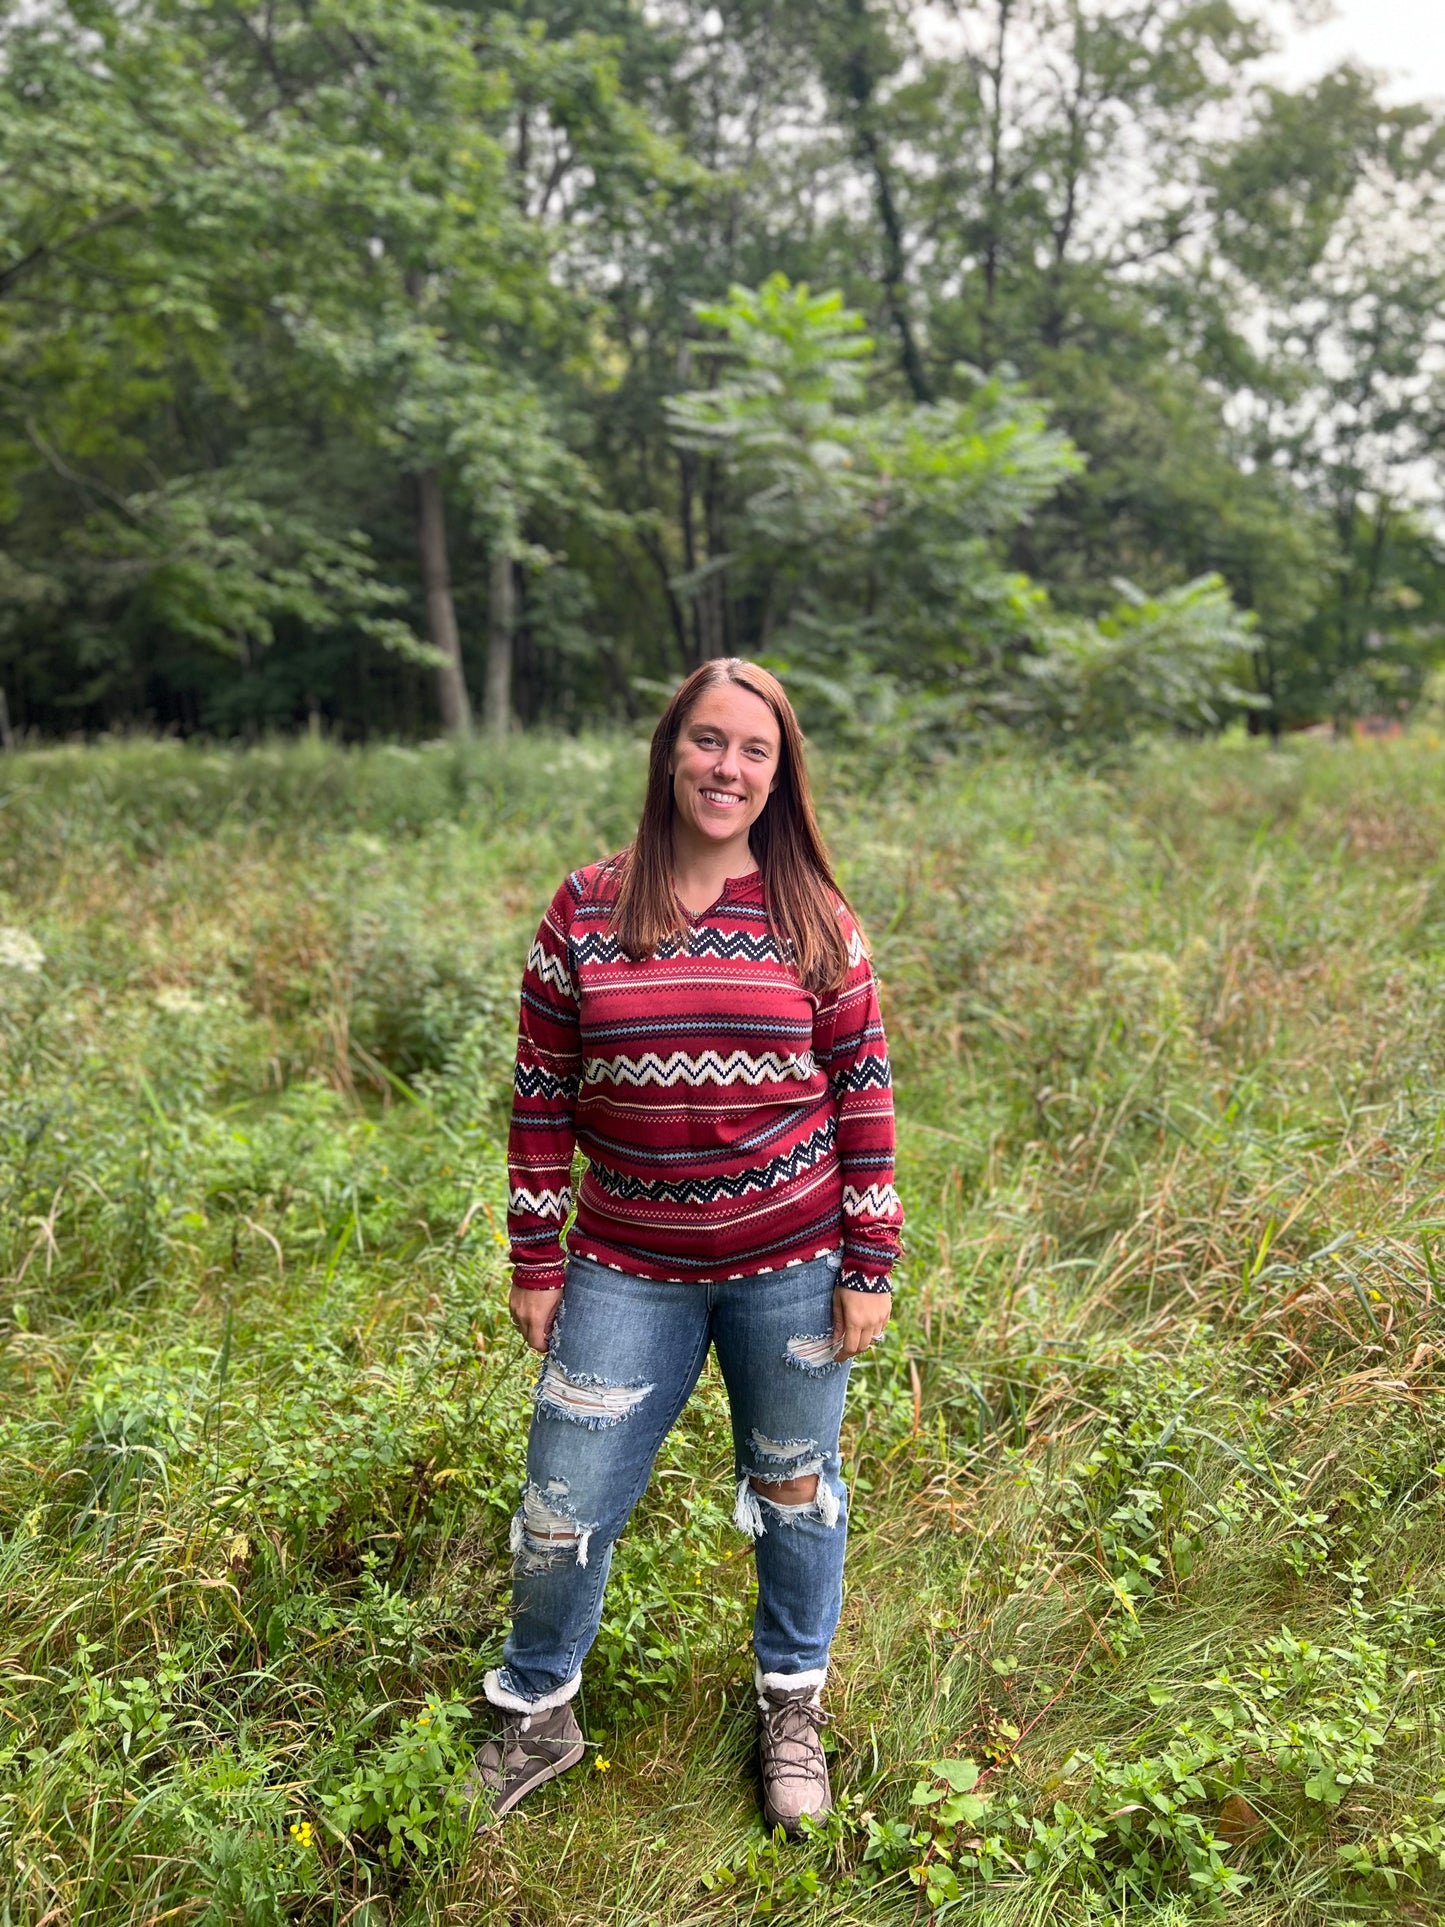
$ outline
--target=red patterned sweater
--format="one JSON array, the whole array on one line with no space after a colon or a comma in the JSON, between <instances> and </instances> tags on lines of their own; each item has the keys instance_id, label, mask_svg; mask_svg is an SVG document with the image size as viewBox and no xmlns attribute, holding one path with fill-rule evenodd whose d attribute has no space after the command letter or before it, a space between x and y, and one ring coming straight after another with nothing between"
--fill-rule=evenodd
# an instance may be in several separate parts
<instances>
[{"instance_id":1,"label":"red patterned sweater","mask_svg":"<svg viewBox=\"0 0 1445 1927\"><path fill-rule=\"evenodd\" d=\"M709 910L688 917L686 940L649 959L629 960L608 928L617 877L615 858L579 869L560 887L538 931L524 973L509 1150L511 1254L516 1284L541 1290L561 1286L574 1146L587 1158L566 1250L644 1278L709 1282L767 1272L843 1249L842 1283L853 1289L887 1290L903 1221L893 1178L894 1133L890 1069L873 973L855 923L840 903L850 963L842 988L825 996L807 992L769 933L761 875L732 878Z\"/></svg>"}]
</instances>

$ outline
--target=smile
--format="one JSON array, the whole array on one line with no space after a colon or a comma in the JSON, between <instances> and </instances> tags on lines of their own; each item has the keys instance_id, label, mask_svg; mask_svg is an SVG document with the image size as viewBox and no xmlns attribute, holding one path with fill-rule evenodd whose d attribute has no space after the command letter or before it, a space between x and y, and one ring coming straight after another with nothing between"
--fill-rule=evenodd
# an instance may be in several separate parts
<instances>
[{"instance_id":1,"label":"smile","mask_svg":"<svg viewBox=\"0 0 1445 1927\"><path fill-rule=\"evenodd\" d=\"M718 807L729 808L744 802L745 798L739 795L715 790L704 789L699 792L704 800Z\"/></svg>"}]
</instances>

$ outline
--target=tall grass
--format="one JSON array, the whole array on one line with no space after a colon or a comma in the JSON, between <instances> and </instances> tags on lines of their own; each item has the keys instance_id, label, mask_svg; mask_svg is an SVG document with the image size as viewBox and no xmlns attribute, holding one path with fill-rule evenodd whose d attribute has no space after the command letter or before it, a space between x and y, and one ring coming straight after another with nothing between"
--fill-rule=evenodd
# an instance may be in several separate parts
<instances>
[{"instance_id":1,"label":"tall grass","mask_svg":"<svg viewBox=\"0 0 1445 1927\"><path fill-rule=\"evenodd\" d=\"M910 1251L888 1342L856 1367L844 1445L854 1497L848 1598L830 1692L839 1812L814 1842L779 1849L759 1831L750 1763L749 1558L728 1525L729 1442L719 1384L705 1378L619 1551L602 1636L584 1674L590 1764L483 1839L461 1826L454 1781L486 1725L470 1723L504 1623L506 1526L519 1480L531 1366L501 1312L506 1097L520 956L561 872L625 840L643 775L636 744L525 740L504 753L291 747L234 755L147 744L23 754L0 763L0 1570L0 1825L8 1922L711 1922L758 1916L855 1923L1230 1919L1254 1924L1436 1917L1445 1773L1439 1735L1444 1618L1441 1267L1445 1262L1445 768L1432 745L1161 750L1105 777L1000 753L904 779L841 765L823 773L828 830L886 979Z\"/></svg>"}]
</instances>

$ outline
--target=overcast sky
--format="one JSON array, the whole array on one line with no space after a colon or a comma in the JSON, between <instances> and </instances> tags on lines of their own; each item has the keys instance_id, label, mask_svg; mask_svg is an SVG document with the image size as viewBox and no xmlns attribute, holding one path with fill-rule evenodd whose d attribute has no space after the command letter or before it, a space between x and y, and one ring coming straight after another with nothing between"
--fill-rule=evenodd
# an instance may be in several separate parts
<instances>
[{"instance_id":1,"label":"overcast sky","mask_svg":"<svg viewBox=\"0 0 1445 1927\"><path fill-rule=\"evenodd\" d=\"M1341 59L1350 58L1389 74L1393 99L1430 98L1445 103L1445 7L1440 0L1335 0L1335 17L1320 27L1289 30L1281 68L1285 77L1296 82L1310 78Z\"/></svg>"}]
</instances>

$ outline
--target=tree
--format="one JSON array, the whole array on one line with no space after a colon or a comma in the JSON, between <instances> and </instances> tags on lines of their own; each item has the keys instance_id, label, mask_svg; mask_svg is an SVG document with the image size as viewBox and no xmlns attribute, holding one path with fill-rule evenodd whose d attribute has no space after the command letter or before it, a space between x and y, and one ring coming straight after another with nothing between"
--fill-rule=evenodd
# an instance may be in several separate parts
<instances>
[{"instance_id":1,"label":"tree","mask_svg":"<svg viewBox=\"0 0 1445 1927\"><path fill-rule=\"evenodd\" d=\"M710 455L737 485L734 552L709 556L715 580L729 580L743 644L807 673L815 696L831 696L839 717L907 705L931 729L972 716L1046 722L1061 733L1100 734L1160 723L1200 727L1251 701L1237 678L1252 645L1217 577L1158 601L1125 586L1116 612L1098 627L1059 618L1042 588L1005 565L1006 540L1079 466L1078 454L1018 385L977 377L964 397L926 403L871 400L868 389L879 373L875 345L837 293L818 295L777 275L757 290L734 286L725 303L701 306L698 319L722 332L720 379L672 399L668 410L675 440Z\"/></svg>"},{"instance_id":2,"label":"tree","mask_svg":"<svg viewBox=\"0 0 1445 1927\"><path fill-rule=\"evenodd\" d=\"M348 490L334 488L315 525L316 542L349 542L352 567L312 572L306 611L292 610L311 631L340 623L436 666L444 722L461 731L469 721L447 547L446 494L493 556L545 566L551 557L520 533L530 500L566 501L584 513L597 493L535 374L570 346L567 302L549 271L548 239L527 208L504 137L518 90L574 131L591 116L639 164L659 147L618 99L605 51L587 38L553 47L500 17L485 24L417 0L364 8L272 7L261 22L167 0L137 6L52 10L7 32L4 81L10 104L0 168L23 189L10 203L0 261L0 472L14 509L24 479L47 470L48 500L84 512L91 558L107 530L137 526L163 508L170 528L189 489L192 533L204 509L227 500L230 525L256 524L265 504L244 488L249 446L268 424L299 419L318 438L367 448L415 479L417 538L434 651L428 659L398 621L376 622L371 589L358 600L365 540L343 528ZM125 627L113 591L138 582L142 555L165 550L161 528L121 546L126 567L67 573L66 598L100 581L112 595L99 617ZM305 499L305 460L285 482L279 466L298 446L274 434L267 443L273 496ZM173 605L151 597L148 618ZM275 633L246 630L264 648ZM507 700L494 674L493 708Z\"/></svg>"}]
</instances>

